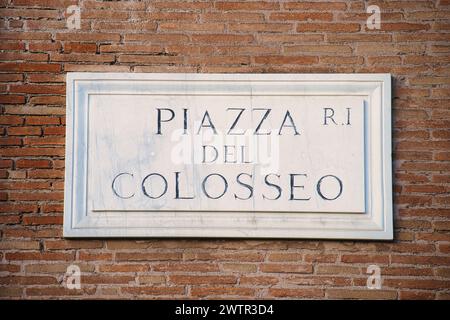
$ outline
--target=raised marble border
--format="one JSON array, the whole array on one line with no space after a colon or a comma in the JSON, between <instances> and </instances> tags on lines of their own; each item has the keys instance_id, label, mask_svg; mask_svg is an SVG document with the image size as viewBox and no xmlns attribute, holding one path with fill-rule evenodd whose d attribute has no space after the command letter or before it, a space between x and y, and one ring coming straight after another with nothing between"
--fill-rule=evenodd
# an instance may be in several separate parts
<instances>
[{"instance_id":1,"label":"raised marble border","mask_svg":"<svg viewBox=\"0 0 450 320\"><path fill-rule=\"evenodd\" d=\"M64 237L74 238L125 237L191 237L232 238L301 238L332 239L393 239L392 167L391 148L391 74L212 74L148 73L77 73L67 73L65 186L64 205ZM90 94L142 94L196 94L333 95L364 95L369 103L365 107L365 179L366 213L316 213L266 212L100 212L87 213L87 153L88 107Z\"/></svg>"}]
</instances>

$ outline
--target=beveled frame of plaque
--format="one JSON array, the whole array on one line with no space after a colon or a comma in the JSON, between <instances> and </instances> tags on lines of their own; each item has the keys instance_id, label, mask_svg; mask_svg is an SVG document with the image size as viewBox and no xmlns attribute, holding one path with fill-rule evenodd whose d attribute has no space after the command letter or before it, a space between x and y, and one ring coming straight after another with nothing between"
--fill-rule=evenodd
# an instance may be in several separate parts
<instances>
[{"instance_id":1,"label":"beveled frame of plaque","mask_svg":"<svg viewBox=\"0 0 450 320\"><path fill-rule=\"evenodd\" d=\"M175 237L218 238L304 238L327 239L393 239L392 162L391 153L391 74L207 74L79 73L67 73L65 186L64 205L64 237L73 238ZM189 95L256 96L260 95L291 96L359 96L364 98L364 212L329 212L243 211L197 210L193 211L169 210L119 210L115 208L100 210L92 210L92 204L97 199L90 199L88 190L89 174L88 168L89 134L94 125L89 117L89 109L96 107L91 103L97 95L125 95L132 102L133 96L148 95Z\"/></svg>"}]
</instances>

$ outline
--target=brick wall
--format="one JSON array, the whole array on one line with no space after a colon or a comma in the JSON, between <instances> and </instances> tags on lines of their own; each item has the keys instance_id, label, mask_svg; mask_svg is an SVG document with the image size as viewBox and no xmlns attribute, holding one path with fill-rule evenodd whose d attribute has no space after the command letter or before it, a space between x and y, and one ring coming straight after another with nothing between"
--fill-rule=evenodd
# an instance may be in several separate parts
<instances>
[{"instance_id":1,"label":"brick wall","mask_svg":"<svg viewBox=\"0 0 450 320\"><path fill-rule=\"evenodd\" d=\"M65 8L78 1L56 0L0 0L0 151L0 298L82 297L149 298L325 298L450 299L450 77L450 0L366 2L357 0L311 1L111 1L81 0L81 30L68 30L64 14ZM65 73L69 71L162 72L346 73L389 72L393 74L393 124L395 215L395 242L282 240L66 240L62 238L65 110ZM83 273L81 290L67 290L62 284L66 268L71 264L79 265ZM366 290L367 267L372 264L380 265L383 281L382 290ZM368 30L366 9L369 4L378 4L382 11L381 30Z\"/></svg>"}]
</instances>

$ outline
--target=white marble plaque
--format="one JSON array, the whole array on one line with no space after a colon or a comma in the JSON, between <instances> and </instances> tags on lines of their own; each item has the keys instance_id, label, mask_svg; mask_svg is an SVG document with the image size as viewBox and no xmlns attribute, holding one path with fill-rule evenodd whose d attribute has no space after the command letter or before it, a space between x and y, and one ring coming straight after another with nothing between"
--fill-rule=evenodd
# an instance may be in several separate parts
<instances>
[{"instance_id":1,"label":"white marble plaque","mask_svg":"<svg viewBox=\"0 0 450 320\"><path fill-rule=\"evenodd\" d=\"M382 74L352 75L290 75L155 74L67 73L67 133L64 235L70 237L235 237L392 239L391 161L390 152L390 76Z\"/></svg>"}]
</instances>

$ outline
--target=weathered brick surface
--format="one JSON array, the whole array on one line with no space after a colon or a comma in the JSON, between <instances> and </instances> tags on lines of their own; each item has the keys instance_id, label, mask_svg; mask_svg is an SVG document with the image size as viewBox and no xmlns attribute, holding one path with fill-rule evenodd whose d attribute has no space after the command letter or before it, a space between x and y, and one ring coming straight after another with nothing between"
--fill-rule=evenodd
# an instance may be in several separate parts
<instances>
[{"instance_id":1,"label":"weathered brick surface","mask_svg":"<svg viewBox=\"0 0 450 320\"><path fill-rule=\"evenodd\" d=\"M190 1L0 0L0 234L0 297L5 299L70 297L79 298L259 298L450 299L450 2L442 0L388 1L339 0L335 1ZM394 242L274 240L67 240L62 238L65 101L64 74L69 71L135 72L287 72L361 73L372 72L389 72L393 74L393 118L395 237ZM60 285L69 264L78 264L82 272L82 290L69 290ZM81 30L69 30L65 23L65 7L78 2L82 7ZM366 270L371 263L381 267L383 286L381 290L368 290ZM382 10L382 30L368 30L366 7L376 3Z\"/></svg>"}]
</instances>

